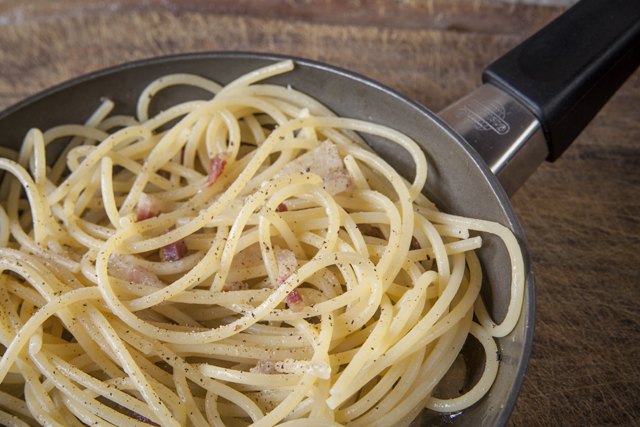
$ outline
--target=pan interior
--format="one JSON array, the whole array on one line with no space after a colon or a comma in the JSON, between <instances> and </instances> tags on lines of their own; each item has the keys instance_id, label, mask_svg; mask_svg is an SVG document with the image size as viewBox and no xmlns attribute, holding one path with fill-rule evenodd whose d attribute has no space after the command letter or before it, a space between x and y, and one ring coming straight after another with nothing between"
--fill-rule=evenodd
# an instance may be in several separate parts
<instances>
[{"instance_id":1,"label":"pan interior","mask_svg":"<svg viewBox=\"0 0 640 427\"><path fill-rule=\"evenodd\" d=\"M429 173L425 193L443 210L450 213L496 221L512 229L523 243L522 232L507 199L496 180L464 143L457 138L429 111L381 86L359 76L309 61L297 60L295 71L270 79L274 84L289 85L321 101L338 115L372 121L400 130L424 147L429 163ZM283 58L252 54L223 53L188 55L155 59L127 65L86 76L44 92L0 114L0 133L3 145L16 149L31 126L46 129L59 124L83 122L98 105L103 96L115 101L116 113L134 114L137 97L146 84L155 78L169 73L186 72L204 76L225 84L237 76ZM531 344L533 303L532 276L529 272L523 313L516 328L509 336L498 340L502 361L496 382L488 394L481 402L454 418L424 413L419 416L414 425L454 424L459 425L501 425L505 423L514 405ZM484 273L483 296L496 320L502 320L507 307L511 272L506 251L499 240L490 235L483 235L483 248L479 251ZM413 179L413 166L406 152L379 139L363 135L372 148L408 179ZM168 105L185 98L203 97L203 92L170 89L162 94L154 108L161 109L164 102ZM530 271L525 253L526 269Z\"/></svg>"}]
</instances>

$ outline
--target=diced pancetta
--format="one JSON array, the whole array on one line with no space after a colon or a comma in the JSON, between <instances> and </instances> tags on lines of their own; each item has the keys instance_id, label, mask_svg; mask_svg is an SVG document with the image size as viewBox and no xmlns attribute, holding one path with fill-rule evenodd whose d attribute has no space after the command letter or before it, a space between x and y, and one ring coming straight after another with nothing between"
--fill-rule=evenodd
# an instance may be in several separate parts
<instances>
[{"instance_id":1,"label":"diced pancetta","mask_svg":"<svg viewBox=\"0 0 640 427\"><path fill-rule=\"evenodd\" d=\"M277 285L281 285L293 272L297 270L297 261L294 253L287 249L276 248L274 250L274 254L278 268Z\"/></svg>"},{"instance_id":2,"label":"diced pancetta","mask_svg":"<svg viewBox=\"0 0 640 427\"><path fill-rule=\"evenodd\" d=\"M108 273L112 276L121 280L133 283L150 286L159 287L164 287L165 283L160 280L156 274L136 262L136 257L129 255L113 255L109 258L108 269Z\"/></svg>"},{"instance_id":3,"label":"diced pancetta","mask_svg":"<svg viewBox=\"0 0 640 427\"><path fill-rule=\"evenodd\" d=\"M184 257L188 253L188 249L185 240L181 239L177 241L165 246L160 249L160 257L162 261L170 261L168 262L176 261Z\"/></svg>"},{"instance_id":4,"label":"diced pancetta","mask_svg":"<svg viewBox=\"0 0 640 427\"><path fill-rule=\"evenodd\" d=\"M285 302L290 309L295 312L299 312L303 310L305 306L304 301L302 296L297 289L293 289L285 298Z\"/></svg>"},{"instance_id":5,"label":"diced pancetta","mask_svg":"<svg viewBox=\"0 0 640 427\"><path fill-rule=\"evenodd\" d=\"M328 193L333 195L341 193L352 189L353 186L351 178L346 169L335 171L330 172L327 176L323 177L323 187Z\"/></svg>"},{"instance_id":6,"label":"diced pancetta","mask_svg":"<svg viewBox=\"0 0 640 427\"><path fill-rule=\"evenodd\" d=\"M291 274L297 270L297 261L294 253L287 249L275 248L274 253L278 268L278 272L277 285L279 286L286 281ZM302 310L305 306L303 297L302 296L297 289L293 289L285 298L285 302L292 311L298 312Z\"/></svg>"},{"instance_id":7,"label":"diced pancetta","mask_svg":"<svg viewBox=\"0 0 640 427\"><path fill-rule=\"evenodd\" d=\"M152 194L141 193L141 194L136 207L137 221L141 221L149 218L157 216L161 211L162 207L162 203L160 199L156 196Z\"/></svg>"},{"instance_id":8,"label":"diced pancetta","mask_svg":"<svg viewBox=\"0 0 640 427\"><path fill-rule=\"evenodd\" d=\"M274 288L283 284L289 277L293 273L297 270L298 266L297 260L295 255L291 250L275 247L273 250L277 266L277 274L276 283L267 281L261 285L260 283L251 285L253 289L270 288ZM259 247L256 243L248 247L235 256L232 263L232 269L246 268L262 262L262 258ZM305 307L304 299L296 288L285 297L285 301L288 307L294 311L300 311ZM248 285L241 282L232 282L224 284L223 291L248 289Z\"/></svg>"},{"instance_id":9,"label":"diced pancetta","mask_svg":"<svg viewBox=\"0 0 640 427\"><path fill-rule=\"evenodd\" d=\"M326 141L319 146L298 157L285 166L280 173L282 175L304 172L310 172L318 175L323 178L323 186L326 191L333 195L349 190L352 186L351 178L346 169L340 156L336 145L328 141Z\"/></svg>"},{"instance_id":10,"label":"diced pancetta","mask_svg":"<svg viewBox=\"0 0 640 427\"><path fill-rule=\"evenodd\" d=\"M210 161L210 163L206 185L210 186L214 184L223 172L227 162L224 155L219 153L214 156Z\"/></svg>"}]
</instances>

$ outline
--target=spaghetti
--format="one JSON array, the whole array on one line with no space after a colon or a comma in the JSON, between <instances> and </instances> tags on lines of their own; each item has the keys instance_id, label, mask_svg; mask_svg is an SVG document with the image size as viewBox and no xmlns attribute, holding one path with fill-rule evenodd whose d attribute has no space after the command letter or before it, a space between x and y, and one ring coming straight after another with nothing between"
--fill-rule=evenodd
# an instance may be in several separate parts
<instances>
[{"instance_id":1,"label":"spaghetti","mask_svg":"<svg viewBox=\"0 0 640 427\"><path fill-rule=\"evenodd\" d=\"M152 82L139 97L136 117L110 115L114 103L106 99L84 125L64 125L43 132L34 128L26 136L20 152L0 157L0 168L6 172L0 190L0 338L3 348L0 366L0 423L4 425L203 426L243 425L268 426L387 426L410 421L422 407L450 413L472 405L487 392L498 371L494 338L511 332L521 312L524 282L522 256L512 232L498 224L441 213L422 193L428 166L422 150L403 133L372 123L334 116L327 108L297 90L259 82L293 68L293 62L284 61L247 74L224 86L195 75L173 74ZM504 241L512 262L511 302L505 320L496 326L478 297L483 275L475 252L482 240L469 231L494 233ZM460 394L443 395L441 378L461 362L460 351L468 335L478 339L486 353L483 377ZM415 163L416 177L409 183L365 145L360 135L384 137L408 152ZM156 94L174 85L191 85L211 92L211 99L183 102L150 117L149 108ZM47 147L59 141L69 141L58 159L47 159Z\"/></svg>"}]
</instances>

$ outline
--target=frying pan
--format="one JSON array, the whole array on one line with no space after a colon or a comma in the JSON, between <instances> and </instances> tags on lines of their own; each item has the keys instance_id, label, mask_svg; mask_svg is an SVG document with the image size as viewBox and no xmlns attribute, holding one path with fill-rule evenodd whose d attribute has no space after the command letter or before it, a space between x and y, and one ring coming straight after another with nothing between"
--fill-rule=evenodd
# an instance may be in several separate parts
<instances>
[{"instance_id":1,"label":"frying pan","mask_svg":"<svg viewBox=\"0 0 640 427\"><path fill-rule=\"evenodd\" d=\"M338 68L295 57L295 71L270 79L272 83L292 86L318 99L339 115L374 121L402 131L419 143L427 154L430 170L424 192L446 212L496 221L510 228L517 237L525 256L526 290L522 314L514 331L498 341L501 363L496 382L482 401L458 415L444 418L423 412L414 420L414 425L452 424L457 425L505 425L513 409L524 375L532 343L535 311L534 278L523 232L508 198L544 159L555 160L640 63L640 3L636 0L583 0L541 31L489 66L483 74L484 85L437 115L426 108L367 78ZM148 82L164 74L179 72L196 73L225 84L244 73L285 58L281 56L251 53L223 52L190 54L150 59L122 65L80 77L40 93L0 113L0 133L3 145L15 149L19 147L26 132L32 127L47 128L65 123L82 122L105 96L115 101L117 113L134 114L136 98ZM495 319L499 322L505 314L509 298L510 267L505 248L490 235L483 235L483 247L479 253L484 269L483 297ZM406 154L381 140L364 135L372 148L408 178L412 178L413 168ZM172 103L203 95L194 89L166 90L154 106L159 110Z\"/></svg>"}]
</instances>

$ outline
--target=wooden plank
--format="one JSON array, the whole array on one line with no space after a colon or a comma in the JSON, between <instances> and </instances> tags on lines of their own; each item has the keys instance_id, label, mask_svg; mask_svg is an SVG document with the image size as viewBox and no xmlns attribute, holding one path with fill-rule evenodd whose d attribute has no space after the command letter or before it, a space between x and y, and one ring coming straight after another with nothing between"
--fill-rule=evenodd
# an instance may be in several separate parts
<instances>
[{"instance_id":1,"label":"wooden plank","mask_svg":"<svg viewBox=\"0 0 640 427\"><path fill-rule=\"evenodd\" d=\"M373 0L322 0L306 1L220 0L216 1L202 0L119 0L108 2L73 0L34 0L27 2L20 0L6 0L0 4L0 16L4 17L2 22L37 21L59 16L66 17L83 14L100 15L153 12L210 14L255 17L259 18L323 24L368 26L419 29L434 29L455 31L509 34L523 34L540 27L559 13L571 0L415 0L403 1ZM548 5L540 6L541 1Z\"/></svg>"}]
</instances>

